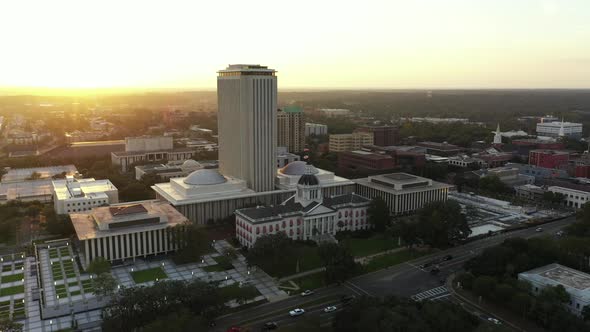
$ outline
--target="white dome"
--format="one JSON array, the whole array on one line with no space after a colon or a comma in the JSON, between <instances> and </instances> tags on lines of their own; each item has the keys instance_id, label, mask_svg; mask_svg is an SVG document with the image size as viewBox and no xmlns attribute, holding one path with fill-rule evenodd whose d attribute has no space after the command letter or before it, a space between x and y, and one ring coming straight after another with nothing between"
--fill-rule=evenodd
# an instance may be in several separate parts
<instances>
[{"instance_id":1,"label":"white dome","mask_svg":"<svg viewBox=\"0 0 590 332\"><path fill-rule=\"evenodd\" d=\"M199 163L196 161L191 159L187 159L189 160L184 161L181 167L188 168L192 168L201 167L200 163Z\"/></svg>"},{"instance_id":2,"label":"white dome","mask_svg":"<svg viewBox=\"0 0 590 332\"><path fill-rule=\"evenodd\" d=\"M306 169L307 163L303 161L294 161L284 166L280 171L281 173L287 175L302 175L306 173ZM314 167L310 165L309 165L311 169L311 173L309 174L317 174L318 170Z\"/></svg>"},{"instance_id":3,"label":"white dome","mask_svg":"<svg viewBox=\"0 0 590 332\"><path fill-rule=\"evenodd\" d=\"M185 184L192 185L213 185L225 183L227 181L225 177L220 174L217 170L213 169L200 169L202 170L197 170L188 175L183 181Z\"/></svg>"}]
</instances>

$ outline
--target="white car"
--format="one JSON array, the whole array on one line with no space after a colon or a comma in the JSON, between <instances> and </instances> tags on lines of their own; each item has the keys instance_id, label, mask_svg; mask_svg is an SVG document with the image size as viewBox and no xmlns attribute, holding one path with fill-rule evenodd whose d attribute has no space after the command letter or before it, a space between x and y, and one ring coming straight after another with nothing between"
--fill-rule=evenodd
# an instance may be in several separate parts
<instances>
[{"instance_id":1,"label":"white car","mask_svg":"<svg viewBox=\"0 0 590 332\"><path fill-rule=\"evenodd\" d=\"M540 227L536 229L536 232L543 232L543 228Z\"/></svg>"},{"instance_id":2,"label":"white car","mask_svg":"<svg viewBox=\"0 0 590 332\"><path fill-rule=\"evenodd\" d=\"M315 293L311 290L305 290L305 291L301 293L301 296L306 297L304 296L308 296L313 294Z\"/></svg>"},{"instance_id":3,"label":"white car","mask_svg":"<svg viewBox=\"0 0 590 332\"><path fill-rule=\"evenodd\" d=\"M337 307L335 306L329 306L325 308L324 311L325 313L329 313L337 310Z\"/></svg>"},{"instance_id":4,"label":"white car","mask_svg":"<svg viewBox=\"0 0 590 332\"><path fill-rule=\"evenodd\" d=\"M289 311L289 315L292 317L300 316L301 315L305 313L305 311L304 309L296 308L296 309Z\"/></svg>"},{"instance_id":5,"label":"white car","mask_svg":"<svg viewBox=\"0 0 590 332\"><path fill-rule=\"evenodd\" d=\"M487 320L492 323L496 325L501 325L501 323L498 319L490 317Z\"/></svg>"}]
</instances>

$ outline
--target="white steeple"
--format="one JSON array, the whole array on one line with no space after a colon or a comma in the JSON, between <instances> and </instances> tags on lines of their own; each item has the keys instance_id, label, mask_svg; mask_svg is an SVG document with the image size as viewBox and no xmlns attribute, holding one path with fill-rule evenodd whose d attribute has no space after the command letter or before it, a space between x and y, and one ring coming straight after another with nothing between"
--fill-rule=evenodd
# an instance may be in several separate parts
<instances>
[{"instance_id":1,"label":"white steeple","mask_svg":"<svg viewBox=\"0 0 590 332\"><path fill-rule=\"evenodd\" d=\"M561 122L559 131L558 135L559 137L563 137L565 136L564 125L564 120L562 116L562 120Z\"/></svg>"},{"instance_id":2,"label":"white steeple","mask_svg":"<svg viewBox=\"0 0 590 332\"><path fill-rule=\"evenodd\" d=\"M495 133L493 141L493 144L502 144L502 137L500 129L500 126L498 122L496 131L493 133Z\"/></svg>"}]
</instances>

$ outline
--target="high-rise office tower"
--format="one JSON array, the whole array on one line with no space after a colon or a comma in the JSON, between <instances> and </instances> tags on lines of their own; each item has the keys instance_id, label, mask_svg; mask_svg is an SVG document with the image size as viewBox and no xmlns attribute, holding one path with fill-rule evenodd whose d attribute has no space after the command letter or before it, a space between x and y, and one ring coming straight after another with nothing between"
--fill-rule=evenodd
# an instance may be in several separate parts
<instances>
[{"instance_id":1,"label":"high-rise office tower","mask_svg":"<svg viewBox=\"0 0 590 332\"><path fill-rule=\"evenodd\" d=\"M289 106L279 109L277 113L277 120L278 124L277 133L278 131L277 145L287 147L288 151L292 153L297 153L303 151L305 140L305 126L303 110L299 107L295 106Z\"/></svg>"},{"instance_id":2,"label":"high-rise office tower","mask_svg":"<svg viewBox=\"0 0 590 332\"><path fill-rule=\"evenodd\" d=\"M277 105L277 80L274 70L265 66L240 64L229 66L225 69L218 72L217 88L218 96L219 167L221 174L235 177L246 181L249 188L258 191L269 191L274 189L274 179L276 171L277 121L276 115Z\"/></svg>"}]
</instances>

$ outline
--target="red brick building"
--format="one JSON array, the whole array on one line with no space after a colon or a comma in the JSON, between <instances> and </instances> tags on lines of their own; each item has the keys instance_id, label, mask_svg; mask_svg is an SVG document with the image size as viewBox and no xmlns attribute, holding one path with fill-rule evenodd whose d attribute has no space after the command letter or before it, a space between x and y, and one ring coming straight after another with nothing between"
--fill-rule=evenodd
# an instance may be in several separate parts
<instances>
[{"instance_id":1,"label":"red brick building","mask_svg":"<svg viewBox=\"0 0 590 332\"><path fill-rule=\"evenodd\" d=\"M361 127L357 129L357 131L368 132L372 132L374 136L374 145L379 146L391 146L395 145L399 143L399 131L397 127L391 126L364 126L366 127Z\"/></svg>"},{"instance_id":2,"label":"red brick building","mask_svg":"<svg viewBox=\"0 0 590 332\"><path fill-rule=\"evenodd\" d=\"M529 164L534 165L539 167L550 168L560 168L560 166L567 165L569 161L569 157L570 153L566 151L552 150L531 150L529 153Z\"/></svg>"},{"instance_id":3,"label":"red brick building","mask_svg":"<svg viewBox=\"0 0 590 332\"><path fill-rule=\"evenodd\" d=\"M395 169L395 161L393 157L387 154L356 150L358 151L354 151L342 152L338 154L338 173L344 175L366 175L377 174L392 171Z\"/></svg>"}]
</instances>

